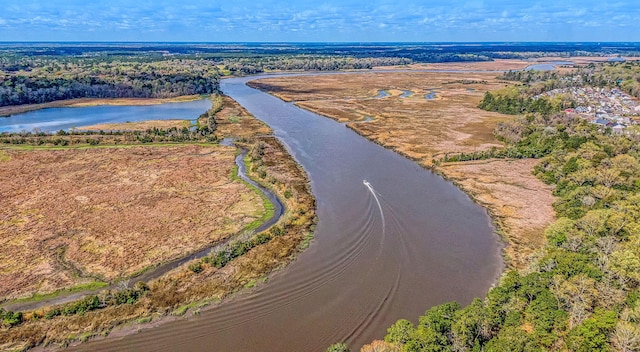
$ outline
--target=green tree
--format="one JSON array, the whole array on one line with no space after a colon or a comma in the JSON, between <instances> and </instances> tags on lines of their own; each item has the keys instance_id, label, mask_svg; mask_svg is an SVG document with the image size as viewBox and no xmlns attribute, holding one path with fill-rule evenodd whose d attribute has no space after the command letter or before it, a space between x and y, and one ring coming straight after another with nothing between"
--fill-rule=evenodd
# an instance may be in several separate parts
<instances>
[{"instance_id":1,"label":"green tree","mask_svg":"<svg viewBox=\"0 0 640 352\"><path fill-rule=\"evenodd\" d=\"M335 343L337 344L333 344L327 348L326 352L350 352L350 349L349 349L347 344L343 343Z\"/></svg>"},{"instance_id":2,"label":"green tree","mask_svg":"<svg viewBox=\"0 0 640 352\"><path fill-rule=\"evenodd\" d=\"M593 315L571 330L567 339L567 345L571 351L581 352L608 351L610 350L608 335L616 328L617 317L616 313L612 311L606 311L598 309Z\"/></svg>"},{"instance_id":3,"label":"green tree","mask_svg":"<svg viewBox=\"0 0 640 352\"><path fill-rule=\"evenodd\" d=\"M413 324L409 321L405 319L400 319L390 327L387 330L387 334L384 340L387 342L399 344L405 344L409 340L412 333L414 329Z\"/></svg>"}]
</instances>

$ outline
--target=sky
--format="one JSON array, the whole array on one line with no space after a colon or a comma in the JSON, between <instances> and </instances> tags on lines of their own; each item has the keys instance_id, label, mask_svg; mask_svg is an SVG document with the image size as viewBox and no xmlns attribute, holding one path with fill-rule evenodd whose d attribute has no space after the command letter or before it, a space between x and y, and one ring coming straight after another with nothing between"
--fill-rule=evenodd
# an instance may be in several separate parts
<instances>
[{"instance_id":1,"label":"sky","mask_svg":"<svg viewBox=\"0 0 640 352\"><path fill-rule=\"evenodd\" d=\"M540 1L516 0L424 0L420 1L400 0L292 0L286 1L264 0L115 0L111 1L85 0L0 0L0 41L77 41L250 42L481 42L504 41L640 41L640 0L544 0Z\"/></svg>"}]
</instances>

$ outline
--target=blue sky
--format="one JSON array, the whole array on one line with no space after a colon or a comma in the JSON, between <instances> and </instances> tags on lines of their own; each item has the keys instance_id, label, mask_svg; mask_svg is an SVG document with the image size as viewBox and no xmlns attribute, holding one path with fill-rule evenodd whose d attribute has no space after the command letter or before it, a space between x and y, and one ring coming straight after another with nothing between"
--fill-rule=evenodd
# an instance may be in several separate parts
<instances>
[{"instance_id":1,"label":"blue sky","mask_svg":"<svg viewBox=\"0 0 640 352\"><path fill-rule=\"evenodd\" d=\"M295 0L285 1L263 0L206 0L133 0L96 1L88 0L0 0L0 41L203 41L207 42L244 41L376 41L418 41L422 42L463 41L640 41L640 0L556 0L530 1L508 0L427 0L419 1L377 0L362 1L348 0Z\"/></svg>"}]
</instances>

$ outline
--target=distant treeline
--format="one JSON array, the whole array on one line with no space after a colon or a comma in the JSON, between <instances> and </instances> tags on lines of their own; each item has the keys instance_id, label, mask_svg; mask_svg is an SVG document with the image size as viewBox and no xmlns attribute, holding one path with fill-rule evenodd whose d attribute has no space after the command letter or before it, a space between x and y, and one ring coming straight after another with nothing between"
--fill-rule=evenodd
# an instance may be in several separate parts
<instances>
[{"instance_id":1,"label":"distant treeline","mask_svg":"<svg viewBox=\"0 0 640 352\"><path fill-rule=\"evenodd\" d=\"M40 103L76 98L163 98L185 95L214 93L218 91L219 76L255 74L270 71L304 70L325 71L353 69L370 69L377 66L403 65L418 62L489 61L498 58L527 58L545 56L589 55L594 56L617 54L640 55L640 45L632 43L600 44L587 43L539 44L494 43L488 44L412 44L408 43L388 44L337 44L315 43L289 44L88 44L0 44L0 106ZM505 73L504 79L521 81L528 84L529 93L580 84L615 85L636 96L640 96L639 70L617 70L613 64L609 66L592 65L569 77L551 73L516 71ZM617 65L638 65L626 63Z\"/></svg>"},{"instance_id":2,"label":"distant treeline","mask_svg":"<svg viewBox=\"0 0 640 352\"><path fill-rule=\"evenodd\" d=\"M377 66L388 66L409 64L413 62L411 59L396 57L379 57L361 58L337 56L320 56L296 55L294 56L280 56L233 58L216 59L212 58L210 60L222 66L224 72L231 74L253 74L271 70L333 71L338 70L361 69L370 69Z\"/></svg>"},{"instance_id":3,"label":"distant treeline","mask_svg":"<svg viewBox=\"0 0 640 352\"><path fill-rule=\"evenodd\" d=\"M0 106L41 103L74 98L164 98L187 95L216 93L219 88L219 76L216 68L208 62L199 60L171 60L146 63L119 61L95 63L78 59L73 62L52 60L23 59L18 63L0 59Z\"/></svg>"},{"instance_id":4,"label":"distant treeline","mask_svg":"<svg viewBox=\"0 0 640 352\"><path fill-rule=\"evenodd\" d=\"M140 59L151 57L155 59L165 57L190 57L194 58L210 56L227 57L244 57L294 55L335 56L346 56L358 58L400 57L420 61L456 57L451 55L460 55L459 59L463 60L467 59L464 55L482 56L490 58L524 58L546 56L566 57L571 56L594 56L615 55L636 56L640 55L640 43L596 43L592 42L554 43L505 43L191 43L187 44L165 43L42 43L30 44L14 43L0 44L0 54L5 53L17 56L40 57L62 56L87 57L134 57Z\"/></svg>"}]
</instances>

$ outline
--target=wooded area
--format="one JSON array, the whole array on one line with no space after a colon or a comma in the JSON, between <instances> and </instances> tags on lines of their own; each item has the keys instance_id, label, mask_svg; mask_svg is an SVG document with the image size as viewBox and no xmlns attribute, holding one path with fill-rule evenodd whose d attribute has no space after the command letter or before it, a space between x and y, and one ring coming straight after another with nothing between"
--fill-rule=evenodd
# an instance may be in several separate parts
<instances>
[{"instance_id":1,"label":"wooded area","mask_svg":"<svg viewBox=\"0 0 640 352\"><path fill-rule=\"evenodd\" d=\"M0 57L0 106L44 103L52 101L79 98L166 98L187 95L216 93L219 88L219 75L216 67L211 63L200 60L173 60L146 62L128 61L103 61L98 63L80 58L61 60L57 59L23 58L11 60L5 57Z\"/></svg>"}]
</instances>

